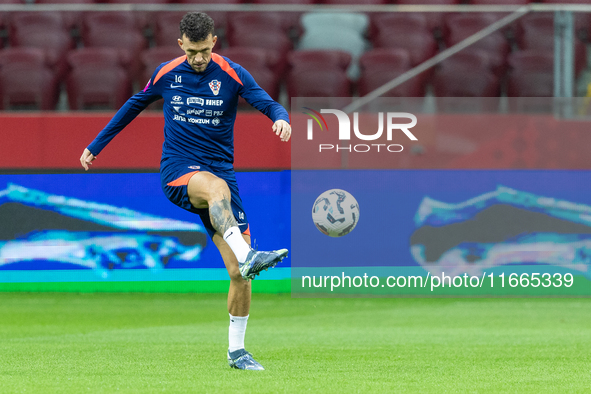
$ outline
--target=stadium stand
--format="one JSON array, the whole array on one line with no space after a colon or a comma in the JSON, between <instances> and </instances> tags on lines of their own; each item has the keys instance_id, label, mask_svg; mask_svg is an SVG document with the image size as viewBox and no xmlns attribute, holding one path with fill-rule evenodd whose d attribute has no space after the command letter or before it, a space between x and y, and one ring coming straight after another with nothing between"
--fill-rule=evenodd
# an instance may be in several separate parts
<instances>
[{"instance_id":1,"label":"stadium stand","mask_svg":"<svg viewBox=\"0 0 591 394\"><path fill-rule=\"evenodd\" d=\"M539 50L531 49L529 50L517 51L511 54L508 59L508 63L512 71L535 72L553 73L554 69L554 55L552 50Z\"/></svg>"},{"instance_id":2,"label":"stadium stand","mask_svg":"<svg viewBox=\"0 0 591 394\"><path fill-rule=\"evenodd\" d=\"M332 67L332 66L340 68L344 71L346 71L351 63L352 59L351 55L347 52L339 50L299 50L293 51L288 55L288 62L291 68L302 67L307 67L307 68L316 66L323 67Z\"/></svg>"},{"instance_id":3,"label":"stadium stand","mask_svg":"<svg viewBox=\"0 0 591 394\"><path fill-rule=\"evenodd\" d=\"M326 4L337 5L378 5L387 4L389 0L324 0L325 5Z\"/></svg>"},{"instance_id":4,"label":"stadium stand","mask_svg":"<svg viewBox=\"0 0 591 394\"><path fill-rule=\"evenodd\" d=\"M418 4L433 5L450 5L459 4L461 0L421 0L419 3L415 0L398 0L396 4L401 4L414 5ZM438 31L442 28L443 24L443 19L444 13L433 12L424 13L427 19L429 28L434 31Z\"/></svg>"},{"instance_id":5,"label":"stadium stand","mask_svg":"<svg viewBox=\"0 0 591 394\"><path fill-rule=\"evenodd\" d=\"M230 47L214 51L218 54L224 56L241 65L247 70L265 68L272 72L275 76L276 80L278 81L284 76L276 71L281 65L280 63L285 61L279 53L273 50L253 47Z\"/></svg>"},{"instance_id":6,"label":"stadium stand","mask_svg":"<svg viewBox=\"0 0 591 394\"><path fill-rule=\"evenodd\" d=\"M230 47L249 47L260 48L273 51L279 55L279 60L276 65L278 74L282 74L285 72L287 65L287 54L292 50L293 46L292 42L288 37L283 30L276 29L272 35L268 32L257 30L248 29L246 30L233 30L233 33L228 35L228 40Z\"/></svg>"},{"instance_id":7,"label":"stadium stand","mask_svg":"<svg viewBox=\"0 0 591 394\"><path fill-rule=\"evenodd\" d=\"M48 13L45 16L40 13L32 13L28 15L17 13L11 20L9 32L9 42L12 47L18 47L39 48L45 52L47 63L55 74L56 78L61 79L65 76L67 69L66 55L68 51L74 48L75 44L68 31L62 23L61 16L55 13Z\"/></svg>"},{"instance_id":8,"label":"stadium stand","mask_svg":"<svg viewBox=\"0 0 591 394\"><path fill-rule=\"evenodd\" d=\"M127 67L129 58L123 57L121 52L114 48L100 47L94 48L93 46L88 48L82 48L69 52L67 57L70 67L75 68L89 65L93 65L97 67L107 66L106 67L116 66Z\"/></svg>"},{"instance_id":9,"label":"stadium stand","mask_svg":"<svg viewBox=\"0 0 591 394\"><path fill-rule=\"evenodd\" d=\"M67 90L70 109L76 110L87 109L105 109L116 110L123 105L130 96L132 92L131 85L131 81L125 70L119 66L108 66L100 64L86 65L74 68L67 77Z\"/></svg>"},{"instance_id":10,"label":"stadium stand","mask_svg":"<svg viewBox=\"0 0 591 394\"><path fill-rule=\"evenodd\" d=\"M22 63L18 62L2 66L0 70L0 88L1 94L0 107L7 110L12 109L26 109L49 110L55 110L58 99L58 81L55 74L50 68L43 65L32 63Z\"/></svg>"},{"instance_id":11,"label":"stadium stand","mask_svg":"<svg viewBox=\"0 0 591 394\"><path fill-rule=\"evenodd\" d=\"M455 63L446 65L435 72L433 78L433 88L434 94L438 97L500 97L500 83L499 78L495 75L486 67L480 69L466 67Z\"/></svg>"},{"instance_id":12,"label":"stadium stand","mask_svg":"<svg viewBox=\"0 0 591 394\"><path fill-rule=\"evenodd\" d=\"M42 49L36 48L32 48L15 47L11 48L6 48L0 51L0 67L5 66L10 64L21 63L31 64L41 66L48 66L46 54Z\"/></svg>"},{"instance_id":13,"label":"stadium stand","mask_svg":"<svg viewBox=\"0 0 591 394\"><path fill-rule=\"evenodd\" d=\"M211 0L179 0L178 3L189 4L211 4ZM243 2L244 1L238 0L219 0L214 3L221 4L239 4Z\"/></svg>"},{"instance_id":14,"label":"stadium stand","mask_svg":"<svg viewBox=\"0 0 591 394\"><path fill-rule=\"evenodd\" d=\"M471 0L469 4L480 5L524 5L528 4L532 2L532 0Z\"/></svg>"},{"instance_id":15,"label":"stadium stand","mask_svg":"<svg viewBox=\"0 0 591 394\"><path fill-rule=\"evenodd\" d=\"M36 5L37 4L92 4L97 3L100 1L90 0L35 0Z\"/></svg>"},{"instance_id":16,"label":"stadium stand","mask_svg":"<svg viewBox=\"0 0 591 394\"><path fill-rule=\"evenodd\" d=\"M381 48L368 51L360 60L361 76L357 83L359 96L365 95L400 75L411 68L411 61L409 51L398 48ZM420 75L410 80L387 92L384 97L420 97L425 95L425 77Z\"/></svg>"},{"instance_id":17,"label":"stadium stand","mask_svg":"<svg viewBox=\"0 0 591 394\"><path fill-rule=\"evenodd\" d=\"M301 4L305 5L314 4L318 2L315 0L285 0L280 3L281 4ZM253 0L252 2L256 4L279 4L277 0Z\"/></svg>"},{"instance_id":18,"label":"stadium stand","mask_svg":"<svg viewBox=\"0 0 591 394\"><path fill-rule=\"evenodd\" d=\"M177 41L180 34L178 24L179 21L185 13L183 12L165 12L163 13L157 13L152 21L154 42L156 46L165 46L178 47Z\"/></svg>"},{"instance_id":19,"label":"stadium stand","mask_svg":"<svg viewBox=\"0 0 591 394\"><path fill-rule=\"evenodd\" d=\"M296 68L290 71L287 83L287 89L290 97L324 97L328 98L351 97L351 85L345 72L340 67L331 67L321 68L316 66L311 68Z\"/></svg>"},{"instance_id":20,"label":"stadium stand","mask_svg":"<svg viewBox=\"0 0 591 394\"><path fill-rule=\"evenodd\" d=\"M371 36L379 35L381 31L387 30L392 26L397 26L401 28L407 28L413 31L418 30L429 30L428 20L425 14L417 13L379 13L371 18L372 24L372 29Z\"/></svg>"},{"instance_id":21,"label":"stadium stand","mask_svg":"<svg viewBox=\"0 0 591 394\"><path fill-rule=\"evenodd\" d=\"M540 13L530 15L526 15L519 20L518 27L516 31L516 42L521 49L540 49L544 50L554 48L554 19L552 14ZM578 75L585 67L587 61L586 56L586 49L584 44L579 39L575 39L574 45L575 47L575 70Z\"/></svg>"},{"instance_id":22,"label":"stadium stand","mask_svg":"<svg viewBox=\"0 0 591 394\"><path fill-rule=\"evenodd\" d=\"M346 88L339 94L365 94L437 54L440 49L452 46L499 19L502 13L370 13L329 12L324 11L311 13L281 12L207 12L214 17L219 40L215 51L243 65L263 85L268 86L273 97L284 97L284 92L294 91L293 80L301 74L312 80L312 71L322 74L328 69L348 67ZM122 66L136 88L144 85L157 65L183 54L178 48L178 22L185 11L139 13L113 11L105 12L65 12L17 12L0 14L0 46L11 46L0 53L0 64L8 65L20 58L49 69L58 82L64 82L70 68L91 68L101 57L112 66ZM535 89L532 81L554 81L548 75L553 67L554 17L552 13L533 12L519 19L509 27L492 34L458 53L441 64L388 93L392 96L421 96L432 93L438 97L453 94L469 98L481 91L486 98L495 91L500 95L519 97L529 92L542 98L552 91L552 86ZM329 5L430 4L451 4L525 5L532 0L289 0L282 2L275 0L221 0L218 4L325 4ZM575 41L576 77L591 78L583 71L587 68L586 48L591 27L589 15L577 12L575 21L578 37ZM119 4L144 4L138 0L35 0L39 4L61 3L74 4L106 3ZM471 77L470 68L482 71L482 81L473 86L452 87L462 76ZM180 3L187 4L213 3L209 0L153 0L152 4ZM34 3L28 0L0 0L0 4ZM568 0L539 0L544 3L571 4ZM591 4L590 0L573 3ZM107 59L119 58L114 64ZM526 77L527 72L534 72L534 76ZM526 64L536 65L532 71ZM80 59L87 58L89 65Z\"/></svg>"},{"instance_id":23,"label":"stadium stand","mask_svg":"<svg viewBox=\"0 0 591 394\"><path fill-rule=\"evenodd\" d=\"M277 100L280 93L280 80L283 76L275 71L281 66L280 62L285 62L278 52L261 48L249 47L231 47L215 51L220 55L225 56L244 67L253 77L262 88L272 97ZM239 103L240 107L247 107L248 105L244 99L240 98Z\"/></svg>"},{"instance_id":24,"label":"stadium stand","mask_svg":"<svg viewBox=\"0 0 591 394\"><path fill-rule=\"evenodd\" d=\"M140 59L140 55L143 50L147 48L148 44L147 40L135 24L136 20L132 14L125 12L113 12L111 13L102 13L89 15L85 20L82 35L83 44L87 47L106 47L118 49L128 65L129 63L130 76L134 79L139 77L141 66Z\"/></svg>"},{"instance_id":25,"label":"stadium stand","mask_svg":"<svg viewBox=\"0 0 591 394\"><path fill-rule=\"evenodd\" d=\"M438 50L438 45L432 33L428 30L420 27L402 26L391 25L393 26L382 28L378 34L374 39L374 47L381 48L401 48L409 51L411 58L412 66L417 65L434 56Z\"/></svg>"}]
</instances>

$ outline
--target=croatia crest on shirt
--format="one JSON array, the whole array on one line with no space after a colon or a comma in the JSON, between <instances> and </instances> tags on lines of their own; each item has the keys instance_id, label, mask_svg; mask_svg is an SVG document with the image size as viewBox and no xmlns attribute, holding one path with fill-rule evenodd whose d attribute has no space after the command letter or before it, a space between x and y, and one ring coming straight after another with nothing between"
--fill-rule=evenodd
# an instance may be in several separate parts
<instances>
[{"instance_id":1,"label":"croatia crest on shirt","mask_svg":"<svg viewBox=\"0 0 591 394\"><path fill-rule=\"evenodd\" d=\"M213 94L217 96L219 93L220 88L221 86L221 82L217 80L212 80L209 84L210 89L212 90Z\"/></svg>"}]
</instances>

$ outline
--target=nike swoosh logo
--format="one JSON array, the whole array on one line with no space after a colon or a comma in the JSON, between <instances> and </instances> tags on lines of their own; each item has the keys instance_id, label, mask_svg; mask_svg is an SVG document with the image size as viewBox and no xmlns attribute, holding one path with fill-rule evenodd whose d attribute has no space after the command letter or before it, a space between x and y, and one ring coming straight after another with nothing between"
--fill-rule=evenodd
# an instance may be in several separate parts
<instances>
[{"instance_id":1,"label":"nike swoosh logo","mask_svg":"<svg viewBox=\"0 0 591 394\"><path fill-rule=\"evenodd\" d=\"M184 86L182 85L174 85L171 83L170 87L172 88L176 88Z\"/></svg>"}]
</instances>

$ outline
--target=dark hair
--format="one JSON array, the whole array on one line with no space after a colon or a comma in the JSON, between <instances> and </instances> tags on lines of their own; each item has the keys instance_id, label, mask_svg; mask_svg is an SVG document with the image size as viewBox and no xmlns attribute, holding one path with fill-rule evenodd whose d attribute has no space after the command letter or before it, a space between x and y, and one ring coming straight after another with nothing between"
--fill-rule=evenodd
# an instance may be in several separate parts
<instances>
[{"instance_id":1,"label":"dark hair","mask_svg":"<svg viewBox=\"0 0 591 394\"><path fill-rule=\"evenodd\" d=\"M180 36L182 40L183 35L186 35L189 40L193 42L197 42L205 40L210 34L214 36L214 21L209 15L199 12L190 12L183 17L180 23Z\"/></svg>"}]
</instances>

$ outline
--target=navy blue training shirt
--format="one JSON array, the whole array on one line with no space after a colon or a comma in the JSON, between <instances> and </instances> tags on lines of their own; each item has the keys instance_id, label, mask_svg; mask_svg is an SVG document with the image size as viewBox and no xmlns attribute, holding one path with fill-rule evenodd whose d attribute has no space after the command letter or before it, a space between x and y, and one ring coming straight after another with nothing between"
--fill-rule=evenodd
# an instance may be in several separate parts
<instances>
[{"instance_id":1,"label":"navy blue training shirt","mask_svg":"<svg viewBox=\"0 0 591 394\"><path fill-rule=\"evenodd\" d=\"M164 98L163 112L165 121L162 159L179 158L199 161L205 159L232 164L234 159L233 132L239 95L273 121L281 120L290 121L287 111L258 86L251 75L241 66L222 56L212 53L212 57L205 70L199 73L195 72L183 56L159 66L144 89L129 99L87 148L96 157L107 144L143 110L151 103L159 99Z\"/></svg>"}]
</instances>

